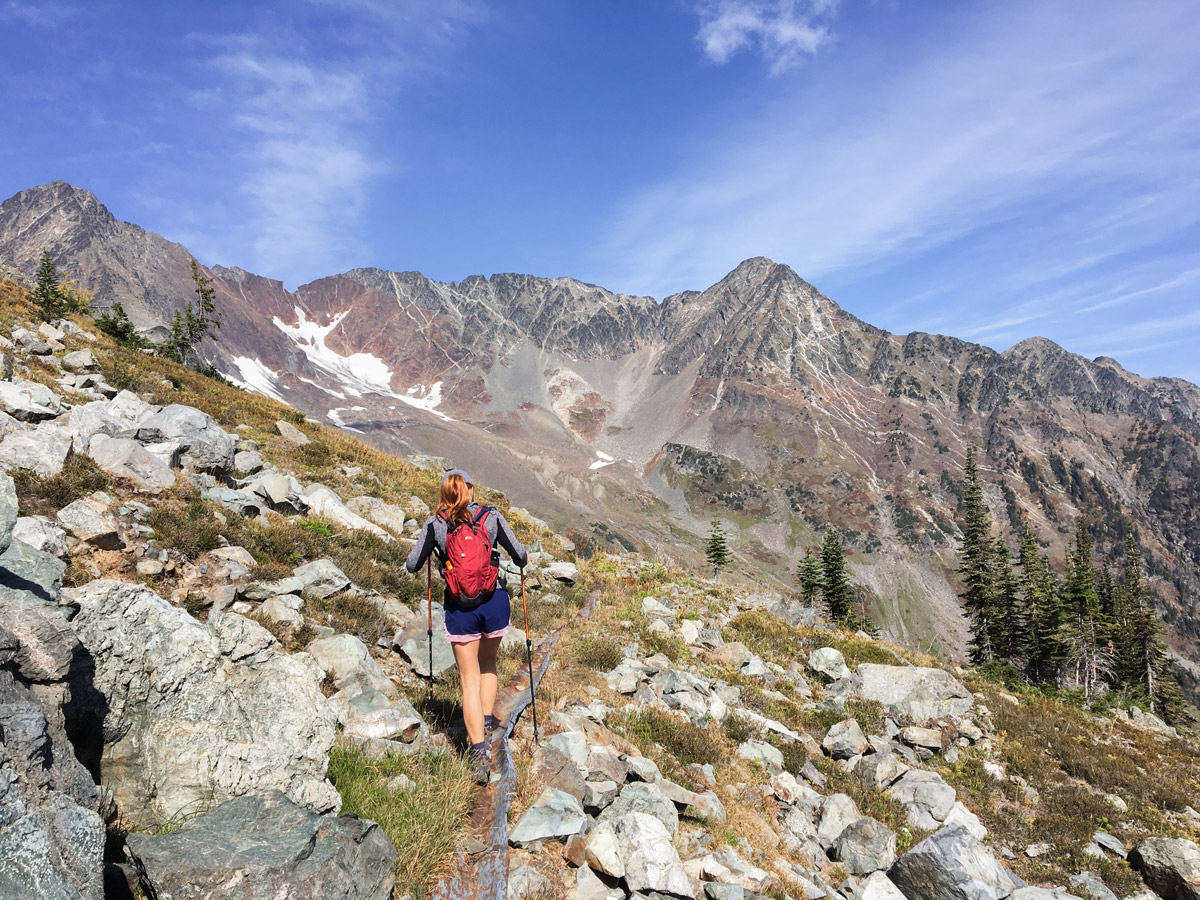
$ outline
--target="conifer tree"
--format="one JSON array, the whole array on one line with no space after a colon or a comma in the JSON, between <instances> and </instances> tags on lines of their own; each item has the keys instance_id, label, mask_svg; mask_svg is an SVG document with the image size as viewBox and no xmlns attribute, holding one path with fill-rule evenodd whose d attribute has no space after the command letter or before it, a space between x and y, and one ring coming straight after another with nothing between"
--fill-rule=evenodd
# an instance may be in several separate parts
<instances>
[{"instance_id":1,"label":"conifer tree","mask_svg":"<svg viewBox=\"0 0 1200 900\"><path fill-rule=\"evenodd\" d=\"M1111 655L1107 650L1106 625L1100 605L1096 573L1092 558L1093 543L1084 520L1079 520L1075 544L1070 553L1067 580L1064 590L1064 599L1068 614L1064 635L1074 673L1074 679L1083 689L1085 703L1091 704L1111 672Z\"/></svg>"},{"instance_id":2,"label":"conifer tree","mask_svg":"<svg viewBox=\"0 0 1200 900\"><path fill-rule=\"evenodd\" d=\"M965 467L963 498L964 507L963 538L959 553L959 574L963 584L962 598L971 624L972 634L970 645L971 663L980 665L995 659L998 653L993 641L1000 626L996 620L1003 611L996 608L993 584L993 564L994 548L990 537L991 523L976 463L974 447L968 447Z\"/></svg>"},{"instance_id":3,"label":"conifer tree","mask_svg":"<svg viewBox=\"0 0 1200 900\"><path fill-rule=\"evenodd\" d=\"M1180 689L1175 678L1162 634L1162 624L1156 612L1145 580L1141 550L1136 534L1131 532L1127 537L1123 589L1128 607L1129 616L1128 639L1123 667L1130 681L1145 689L1149 711L1172 723L1182 721L1186 714Z\"/></svg>"},{"instance_id":4,"label":"conifer tree","mask_svg":"<svg viewBox=\"0 0 1200 900\"><path fill-rule=\"evenodd\" d=\"M66 299L61 287L61 280L52 256L48 250L43 250L35 277L34 298L43 321L49 322L62 316L66 306Z\"/></svg>"},{"instance_id":5,"label":"conifer tree","mask_svg":"<svg viewBox=\"0 0 1200 900\"><path fill-rule=\"evenodd\" d=\"M215 299L215 289L212 285L213 278L203 275L194 258L191 262L191 276L196 286L197 301L195 305L190 302L184 310L176 310L172 320L167 339L162 347L163 354L178 362L201 369L207 368L199 353L200 346L206 339L215 338L215 330L221 327L222 322L216 310Z\"/></svg>"},{"instance_id":6,"label":"conifer tree","mask_svg":"<svg viewBox=\"0 0 1200 900\"><path fill-rule=\"evenodd\" d=\"M711 522L710 532L706 547L706 557L714 569L714 574L722 567L728 565L731 560L725 533L722 528L719 519L714 517Z\"/></svg>"},{"instance_id":7,"label":"conifer tree","mask_svg":"<svg viewBox=\"0 0 1200 900\"><path fill-rule=\"evenodd\" d=\"M1021 537L1019 555L1020 574L1017 580L1018 591L1025 616L1023 640L1023 652L1026 674L1034 684L1044 684L1056 679L1063 654L1061 642L1062 610L1058 584L1047 558L1041 551L1031 528L1026 524Z\"/></svg>"},{"instance_id":8,"label":"conifer tree","mask_svg":"<svg viewBox=\"0 0 1200 900\"><path fill-rule=\"evenodd\" d=\"M149 342L138 334L133 323L128 316L121 303L118 301L113 303L110 310L96 317L95 322L99 329L116 339L119 343L136 348L149 347Z\"/></svg>"},{"instance_id":9,"label":"conifer tree","mask_svg":"<svg viewBox=\"0 0 1200 900\"><path fill-rule=\"evenodd\" d=\"M851 591L846 571L844 553L840 539L831 526L826 532L821 555L822 583L822 595L831 619L839 623L845 623L851 619L853 612Z\"/></svg>"},{"instance_id":10,"label":"conifer tree","mask_svg":"<svg viewBox=\"0 0 1200 900\"><path fill-rule=\"evenodd\" d=\"M989 563L989 607L992 611L989 620L990 633L988 642L996 654L996 658L1011 662L1020 656L1025 642L1026 618L1012 568L1012 554L1006 543L999 537L992 542Z\"/></svg>"},{"instance_id":11,"label":"conifer tree","mask_svg":"<svg viewBox=\"0 0 1200 900\"><path fill-rule=\"evenodd\" d=\"M816 546L810 546L797 569L796 578L800 585L802 598L808 606L813 606L824 585L820 553Z\"/></svg>"}]
</instances>

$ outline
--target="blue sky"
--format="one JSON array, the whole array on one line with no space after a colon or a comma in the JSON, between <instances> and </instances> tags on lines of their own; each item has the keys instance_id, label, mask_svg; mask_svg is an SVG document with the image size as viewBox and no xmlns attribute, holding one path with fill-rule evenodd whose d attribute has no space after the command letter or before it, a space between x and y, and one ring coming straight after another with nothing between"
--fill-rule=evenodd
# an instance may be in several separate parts
<instances>
[{"instance_id":1,"label":"blue sky","mask_svg":"<svg viewBox=\"0 0 1200 900\"><path fill-rule=\"evenodd\" d=\"M1200 22L1193 3L987 2L952 4L890 0L616 0L612 2L444 0L191 4L0 0L0 68L5 100L0 158L0 196L60 178L91 189L119 216L187 244L203 262L237 265L294 285L359 265L418 270L442 281L502 271L572 276L630 293L655 295L707 287L747 256L764 255L788 264L853 314L888 330L944 332L1002 349L1037 334L1087 356L1111 355L1139 374L1200 377Z\"/></svg>"}]
</instances>

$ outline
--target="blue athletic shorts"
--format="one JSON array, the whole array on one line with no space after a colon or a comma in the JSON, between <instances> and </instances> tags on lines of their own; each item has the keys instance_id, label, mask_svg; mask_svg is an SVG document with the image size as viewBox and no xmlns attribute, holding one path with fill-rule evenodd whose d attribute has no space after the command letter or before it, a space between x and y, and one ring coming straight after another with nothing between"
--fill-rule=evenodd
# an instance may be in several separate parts
<instances>
[{"instance_id":1,"label":"blue athletic shorts","mask_svg":"<svg viewBox=\"0 0 1200 900\"><path fill-rule=\"evenodd\" d=\"M492 638L502 637L508 631L511 616L510 599L507 591L497 587L490 598L471 610L456 609L452 601L445 604L445 629L448 640L453 643L466 643L479 640L483 637Z\"/></svg>"}]
</instances>

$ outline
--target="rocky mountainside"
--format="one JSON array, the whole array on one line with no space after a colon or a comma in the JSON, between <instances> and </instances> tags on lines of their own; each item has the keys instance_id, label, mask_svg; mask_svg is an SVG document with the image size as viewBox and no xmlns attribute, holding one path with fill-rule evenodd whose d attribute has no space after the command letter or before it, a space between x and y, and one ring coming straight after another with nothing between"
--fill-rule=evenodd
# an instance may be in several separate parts
<instances>
[{"instance_id":1,"label":"rocky mountainside","mask_svg":"<svg viewBox=\"0 0 1200 900\"><path fill-rule=\"evenodd\" d=\"M441 479L281 405L95 334L84 319L34 323L28 292L0 280L0 898L115 900L131 897L342 897L359 900L470 896L519 900L962 900L1194 900L1200 887L1200 815L1194 808L1200 746L1153 716L1118 702L1098 715L1024 687L1015 694L986 676L823 623L813 611L735 577L723 584L633 553L572 558L572 544L491 493L531 552L525 572L542 730L530 722L525 632L513 626L501 644L499 726L490 739L493 782L475 792L458 752L464 737L452 656L435 603L432 647L427 637L426 584L401 568Z\"/></svg>"},{"instance_id":2,"label":"rocky mountainside","mask_svg":"<svg viewBox=\"0 0 1200 900\"><path fill-rule=\"evenodd\" d=\"M1001 352L942 335L893 335L859 321L784 266L759 258L746 261L709 289L654 300L617 294L570 279L497 274L444 285L412 272L357 269L287 291L280 283L233 268L211 268L226 324L212 353L221 370L243 385L403 455L450 457L587 542L610 548L648 546L679 562L690 560L713 515L734 529L733 547L763 577L785 584L800 557L825 526L837 527L851 551L856 580L873 594L871 615L892 638L962 656L965 634L952 576L965 448L976 443L993 511L1006 535L1027 520L1059 565L1078 516L1089 518L1102 553L1118 550L1128 528L1138 527L1160 608L1179 653L1200 662L1200 395L1200 388L1178 379L1138 377L1110 359L1086 360L1038 337ZM154 327L192 295L187 249L113 218L88 192L57 182L20 193L0 206L0 260L30 271L45 247L105 304L120 298L139 326Z\"/></svg>"}]
</instances>

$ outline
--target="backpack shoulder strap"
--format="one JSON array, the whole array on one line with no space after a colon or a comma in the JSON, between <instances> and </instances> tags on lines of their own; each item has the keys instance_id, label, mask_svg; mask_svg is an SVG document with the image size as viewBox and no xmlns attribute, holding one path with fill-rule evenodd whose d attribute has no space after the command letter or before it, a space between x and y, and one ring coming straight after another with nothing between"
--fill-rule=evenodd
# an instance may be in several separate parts
<instances>
[{"instance_id":1,"label":"backpack shoulder strap","mask_svg":"<svg viewBox=\"0 0 1200 900\"><path fill-rule=\"evenodd\" d=\"M488 514L495 511L495 507L489 506L484 506L479 509L473 520L475 524L480 524L485 520Z\"/></svg>"}]
</instances>

